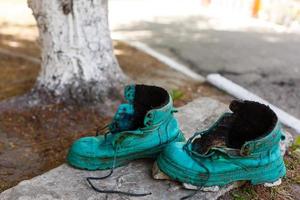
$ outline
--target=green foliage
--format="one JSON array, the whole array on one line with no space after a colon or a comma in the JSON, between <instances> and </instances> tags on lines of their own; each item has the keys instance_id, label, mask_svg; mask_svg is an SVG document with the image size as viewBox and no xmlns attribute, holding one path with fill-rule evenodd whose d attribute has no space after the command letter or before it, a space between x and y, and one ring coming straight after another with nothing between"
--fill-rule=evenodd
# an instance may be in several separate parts
<instances>
[{"instance_id":1,"label":"green foliage","mask_svg":"<svg viewBox=\"0 0 300 200\"><path fill-rule=\"evenodd\" d=\"M184 95L184 94L181 90L175 89L173 89L170 93L171 96L174 101L176 100L180 100Z\"/></svg>"},{"instance_id":2,"label":"green foliage","mask_svg":"<svg viewBox=\"0 0 300 200\"><path fill-rule=\"evenodd\" d=\"M245 187L244 187L238 190L233 191L231 194L233 200L244 200L253 199L257 199L258 195L252 186L247 186Z\"/></svg>"},{"instance_id":3,"label":"green foliage","mask_svg":"<svg viewBox=\"0 0 300 200\"><path fill-rule=\"evenodd\" d=\"M294 143L296 146L300 147L300 136L297 136Z\"/></svg>"},{"instance_id":4,"label":"green foliage","mask_svg":"<svg viewBox=\"0 0 300 200\"><path fill-rule=\"evenodd\" d=\"M294 150L300 149L300 136L297 136L295 139L294 143L292 144L291 149Z\"/></svg>"}]
</instances>

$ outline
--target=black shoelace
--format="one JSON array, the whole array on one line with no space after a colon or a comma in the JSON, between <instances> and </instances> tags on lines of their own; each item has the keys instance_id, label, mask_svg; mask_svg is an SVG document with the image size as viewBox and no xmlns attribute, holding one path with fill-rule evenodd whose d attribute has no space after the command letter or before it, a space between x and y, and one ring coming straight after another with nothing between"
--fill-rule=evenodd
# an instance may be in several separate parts
<instances>
[{"instance_id":1,"label":"black shoelace","mask_svg":"<svg viewBox=\"0 0 300 200\"><path fill-rule=\"evenodd\" d=\"M100 177L87 177L86 179L90 187L95 191L100 193L115 194L119 194L136 197L140 197L149 195L153 194L151 192L147 193L135 193L123 191L115 190L105 190L97 188L92 182L94 180L103 180L109 177L113 174L115 167L117 156L117 150L115 150L114 153L113 163L112 167L110 171L107 175ZM104 130L108 128L108 125L107 125L102 128L101 129L97 128L96 135L97 136L100 134L100 130ZM106 139L106 135L110 132L105 132L105 141Z\"/></svg>"},{"instance_id":2,"label":"black shoelace","mask_svg":"<svg viewBox=\"0 0 300 200\"><path fill-rule=\"evenodd\" d=\"M198 189L194 191L190 194L186 196L180 198L180 200L185 200L190 198L196 195L202 188L203 187L199 187Z\"/></svg>"},{"instance_id":3,"label":"black shoelace","mask_svg":"<svg viewBox=\"0 0 300 200\"><path fill-rule=\"evenodd\" d=\"M181 198L181 200L184 200L192 197L198 193L203 187L208 180L209 180L210 172L208 168L203 164L199 161L196 160L198 159L194 156L193 155L194 153L192 149L191 151L188 147L193 141L196 137L200 136L206 132L199 132L197 133L196 133L190 138L189 139L183 147L184 150L200 165L206 170L207 176L206 181L195 191L191 194ZM249 171L247 167L243 164L239 162L234 160L230 160L230 162L235 164L240 167L246 171ZM228 128L225 124L221 124L222 127ZM227 154L226 154L229 158L231 156Z\"/></svg>"},{"instance_id":4,"label":"black shoelace","mask_svg":"<svg viewBox=\"0 0 300 200\"><path fill-rule=\"evenodd\" d=\"M195 134L193 134L195 135L190 138L189 138L185 145L184 144L183 149L193 158L194 158L193 154L194 153L190 151L188 147L193 141L195 137L200 135L200 137L202 133L200 132ZM197 188L198 189L192 192L192 193L181 198L179 199L181 200L185 200L190 198L194 196L201 190L202 190L202 189L205 184L205 181L201 186ZM207 174L206 182L208 181L210 172L209 173L209 169L204 165L200 162L199 163L196 159L195 162L196 160L198 164L199 164L206 170Z\"/></svg>"}]
</instances>

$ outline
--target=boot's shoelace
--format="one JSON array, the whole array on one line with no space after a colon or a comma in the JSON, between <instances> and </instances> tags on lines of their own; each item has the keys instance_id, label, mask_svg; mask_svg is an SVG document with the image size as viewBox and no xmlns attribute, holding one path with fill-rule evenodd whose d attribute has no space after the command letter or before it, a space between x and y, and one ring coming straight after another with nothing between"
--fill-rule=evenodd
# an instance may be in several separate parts
<instances>
[{"instance_id":1,"label":"boot's shoelace","mask_svg":"<svg viewBox=\"0 0 300 200\"><path fill-rule=\"evenodd\" d=\"M190 194L186 196L180 198L180 200L185 200L190 198L196 195L202 188L203 187L199 187L198 189L194 191Z\"/></svg>"},{"instance_id":2,"label":"boot's shoelace","mask_svg":"<svg viewBox=\"0 0 300 200\"><path fill-rule=\"evenodd\" d=\"M103 134L106 135L109 133L109 129L108 129L110 125L111 124L108 124L104 125L104 126L100 128L101 127L97 127L96 130L95 136L98 136Z\"/></svg>"},{"instance_id":3,"label":"boot's shoelace","mask_svg":"<svg viewBox=\"0 0 300 200\"><path fill-rule=\"evenodd\" d=\"M200 185L198 189L189 195L182 197L181 200L184 200L192 197L197 194L200 190L204 188L205 183L207 183L209 179L210 175L210 172L208 168L194 156L197 156L194 151L190 150L188 147L193 141L196 137L200 136L200 137L208 131L203 131L205 132L200 132L196 133L190 138L188 140L184 146L183 147L183 148L199 165L205 169L207 176L206 175L206 180ZM244 166L239 165L240 163L233 162L240 166L244 168ZM222 124L225 128L227 128L226 126Z\"/></svg>"},{"instance_id":4,"label":"boot's shoelace","mask_svg":"<svg viewBox=\"0 0 300 200\"><path fill-rule=\"evenodd\" d=\"M189 140L185 143L187 144L184 144L183 148L196 162L204 168L207 174L206 179L198 188L198 189L194 191L190 194L180 198L180 200L185 200L190 198L194 196L202 189L205 184L209 179L209 176L210 172L208 168L203 164L196 159L194 158L193 153L188 147L193 141L195 137L199 136L200 134L200 136L204 133L200 132L195 134L193 134L195 135L188 139Z\"/></svg>"},{"instance_id":5,"label":"boot's shoelace","mask_svg":"<svg viewBox=\"0 0 300 200\"><path fill-rule=\"evenodd\" d=\"M202 189L206 182L208 182L210 174L210 172L208 168L195 157L196 156L194 151L189 149L188 146L192 143L195 138L202 135L206 133L207 132L199 132L197 133L196 133L190 138L189 139L183 147L183 148L200 166L204 168L207 174L207 178L199 188L191 194L181 198L181 200L184 200L193 197L195 195ZM234 160L229 161L235 164L240 167L246 171L250 171L249 170L246 166L241 163ZM231 157L231 156L227 154L223 154L226 155L229 157Z\"/></svg>"},{"instance_id":6,"label":"boot's shoelace","mask_svg":"<svg viewBox=\"0 0 300 200\"><path fill-rule=\"evenodd\" d=\"M90 187L97 192L102 193L117 194L128 195L126 196L140 197L149 195L153 194L151 192L147 193L133 193L124 191L114 190L106 190L100 189L93 185L92 180L103 180L109 177L113 174L115 168L117 156L117 153L118 145L114 151L113 165L112 166L109 173L107 175L100 177L86 177L86 179ZM100 132L98 131L106 129L110 125L107 125L100 129L97 128L96 135L97 136L98 136ZM105 140L106 142L106 137L109 132L105 132Z\"/></svg>"},{"instance_id":7,"label":"boot's shoelace","mask_svg":"<svg viewBox=\"0 0 300 200\"><path fill-rule=\"evenodd\" d=\"M96 132L95 135L96 137L100 135L104 135L105 143L107 140L107 136L110 132L109 128L110 126L110 124L107 124L102 127L101 128L99 127L96 128Z\"/></svg>"}]
</instances>

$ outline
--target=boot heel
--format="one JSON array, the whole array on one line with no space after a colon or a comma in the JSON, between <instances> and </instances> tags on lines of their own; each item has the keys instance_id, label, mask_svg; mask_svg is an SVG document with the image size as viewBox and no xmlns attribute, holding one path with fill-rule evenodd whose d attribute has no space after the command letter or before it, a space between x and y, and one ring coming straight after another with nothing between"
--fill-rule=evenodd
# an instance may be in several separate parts
<instances>
[{"instance_id":1,"label":"boot heel","mask_svg":"<svg viewBox=\"0 0 300 200\"><path fill-rule=\"evenodd\" d=\"M264 187L275 187L281 185L282 181L281 177L280 179L279 177L278 179L274 181L269 181L271 180L266 181L258 180L260 181L254 180L252 180L251 183L252 185L256 185L263 184Z\"/></svg>"},{"instance_id":2,"label":"boot heel","mask_svg":"<svg viewBox=\"0 0 300 200\"><path fill-rule=\"evenodd\" d=\"M282 181L281 177L280 179L276 180L275 182L269 183L264 183L264 187L275 187L281 185Z\"/></svg>"}]
</instances>

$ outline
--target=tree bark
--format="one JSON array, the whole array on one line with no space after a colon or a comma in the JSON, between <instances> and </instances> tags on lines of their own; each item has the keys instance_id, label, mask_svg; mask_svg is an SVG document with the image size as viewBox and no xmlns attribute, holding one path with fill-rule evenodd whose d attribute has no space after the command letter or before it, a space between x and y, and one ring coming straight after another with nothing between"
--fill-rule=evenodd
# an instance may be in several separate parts
<instances>
[{"instance_id":1,"label":"tree bark","mask_svg":"<svg viewBox=\"0 0 300 200\"><path fill-rule=\"evenodd\" d=\"M35 90L48 95L59 101L75 101L80 103L93 102L101 102L114 95L126 78L122 72L114 55L113 50L108 23L108 17L107 0L28 0L29 7L31 8L36 19L39 30L40 41L42 48L42 68L36 83Z\"/></svg>"}]
</instances>

